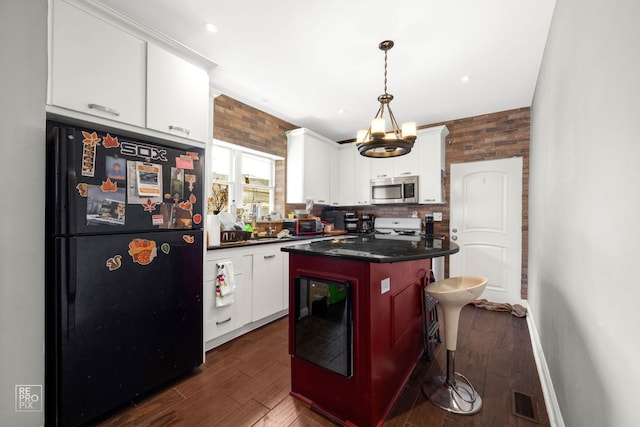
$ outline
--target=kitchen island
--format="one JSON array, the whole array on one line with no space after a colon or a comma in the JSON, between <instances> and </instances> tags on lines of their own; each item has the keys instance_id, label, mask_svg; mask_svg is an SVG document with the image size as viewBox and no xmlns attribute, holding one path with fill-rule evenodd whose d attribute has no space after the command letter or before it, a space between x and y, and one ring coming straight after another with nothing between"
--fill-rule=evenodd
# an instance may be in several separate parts
<instances>
[{"instance_id":1,"label":"kitchen island","mask_svg":"<svg viewBox=\"0 0 640 427\"><path fill-rule=\"evenodd\" d=\"M285 247L281 250L289 253L289 352L291 356L292 395L308 404L315 410L345 425L364 426L381 426L423 352L421 304L422 288L431 267L431 259L456 253L460 248L449 240L429 239L418 236L389 236L374 234L363 236L321 241Z\"/></svg>"}]
</instances>

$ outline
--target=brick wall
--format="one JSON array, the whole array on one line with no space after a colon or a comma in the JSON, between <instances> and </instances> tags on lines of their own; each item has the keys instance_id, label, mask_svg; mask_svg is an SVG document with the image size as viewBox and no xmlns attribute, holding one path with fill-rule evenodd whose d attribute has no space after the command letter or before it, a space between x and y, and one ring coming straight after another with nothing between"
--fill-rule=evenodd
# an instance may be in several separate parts
<instances>
[{"instance_id":1,"label":"brick wall","mask_svg":"<svg viewBox=\"0 0 640 427\"><path fill-rule=\"evenodd\" d=\"M214 98L213 137L223 141L276 155L286 158L287 141L285 132L299 127L242 103L224 95ZM275 180L275 211L285 213L285 192L286 162L282 161L276 161Z\"/></svg>"},{"instance_id":2,"label":"brick wall","mask_svg":"<svg viewBox=\"0 0 640 427\"><path fill-rule=\"evenodd\" d=\"M449 186L450 164L482 160L498 159L519 156L523 156L523 192L522 209L523 213L522 236L522 297L527 298L528 198L530 116L528 107L428 125L421 128L445 124L450 131L446 144L446 169L445 188L447 201L449 197ZM284 121L225 96L218 96L214 102L214 137L221 140L286 157L286 131L299 127ZM379 206L353 209L359 215L364 212L386 217L397 216L409 216L414 210L421 217L434 211L443 213L443 221L434 223L436 235L449 235L449 204L442 205L432 206L425 205ZM285 175L285 161L278 161L276 168L276 211L285 213L295 209L305 208L303 205L290 205L284 203ZM314 213L319 215L322 207L315 207Z\"/></svg>"}]
</instances>

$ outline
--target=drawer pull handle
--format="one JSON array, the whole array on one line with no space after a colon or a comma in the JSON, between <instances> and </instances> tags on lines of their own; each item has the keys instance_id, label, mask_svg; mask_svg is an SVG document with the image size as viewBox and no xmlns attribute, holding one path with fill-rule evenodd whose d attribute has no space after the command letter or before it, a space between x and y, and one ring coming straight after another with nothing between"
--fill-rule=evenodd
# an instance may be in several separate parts
<instances>
[{"instance_id":1,"label":"drawer pull handle","mask_svg":"<svg viewBox=\"0 0 640 427\"><path fill-rule=\"evenodd\" d=\"M97 104L91 103L87 105L90 109L94 109L102 111L113 115L118 116L120 115L120 112L112 108Z\"/></svg>"},{"instance_id":2,"label":"drawer pull handle","mask_svg":"<svg viewBox=\"0 0 640 427\"><path fill-rule=\"evenodd\" d=\"M275 258L275 254L270 254L272 255L264 255L263 258L266 259L270 259Z\"/></svg>"},{"instance_id":3,"label":"drawer pull handle","mask_svg":"<svg viewBox=\"0 0 640 427\"><path fill-rule=\"evenodd\" d=\"M226 319L221 321L216 321L216 325L220 325L228 322L231 321L231 317L230 317Z\"/></svg>"},{"instance_id":4,"label":"drawer pull handle","mask_svg":"<svg viewBox=\"0 0 640 427\"><path fill-rule=\"evenodd\" d=\"M187 135L191 134L189 129L176 126L172 125L169 125L169 129L172 130L174 130L185 133Z\"/></svg>"}]
</instances>

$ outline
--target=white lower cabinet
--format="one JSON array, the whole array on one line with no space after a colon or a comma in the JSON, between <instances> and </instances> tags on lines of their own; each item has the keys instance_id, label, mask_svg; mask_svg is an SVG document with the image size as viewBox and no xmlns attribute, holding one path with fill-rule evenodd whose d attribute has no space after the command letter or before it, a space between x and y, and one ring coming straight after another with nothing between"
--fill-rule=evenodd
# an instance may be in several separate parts
<instances>
[{"instance_id":1,"label":"white lower cabinet","mask_svg":"<svg viewBox=\"0 0 640 427\"><path fill-rule=\"evenodd\" d=\"M243 326L251 321L251 290L250 286L252 273L251 269L252 259L250 255L234 254L222 254L222 256L207 260L205 265L205 324L204 328L205 336L205 342L209 341ZM217 263L232 261L234 272L233 278L236 290L233 295L233 304L217 307L216 302L215 288L217 273Z\"/></svg>"},{"instance_id":2,"label":"white lower cabinet","mask_svg":"<svg viewBox=\"0 0 640 427\"><path fill-rule=\"evenodd\" d=\"M264 245L269 249L256 252L253 256L253 275L252 298L252 321L256 321L276 313L284 309L283 301L284 289L284 272L283 267L284 253L280 251L280 245Z\"/></svg>"},{"instance_id":3,"label":"white lower cabinet","mask_svg":"<svg viewBox=\"0 0 640 427\"><path fill-rule=\"evenodd\" d=\"M301 243L294 241L283 243L273 243L212 250L208 251L205 266L205 283L204 332L205 350L209 350L287 314L289 293L289 277L288 273L289 259L288 253L282 252L280 248ZM234 269L234 279L236 287L233 303L225 306L216 307L215 287L217 271L216 264L225 261L232 261ZM314 240L306 240L307 243Z\"/></svg>"}]
</instances>

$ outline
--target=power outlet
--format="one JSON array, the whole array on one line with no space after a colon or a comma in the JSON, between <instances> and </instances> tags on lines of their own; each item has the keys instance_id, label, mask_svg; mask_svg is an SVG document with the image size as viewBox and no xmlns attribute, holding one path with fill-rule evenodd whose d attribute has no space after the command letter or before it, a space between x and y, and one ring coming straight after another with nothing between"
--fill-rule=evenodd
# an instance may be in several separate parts
<instances>
[{"instance_id":1,"label":"power outlet","mask_svg":"<svg viewBox=\"0 0 640 427\"><path fill-rule=\"evenodd\" d=\"M433 212L433 220L436 221L442 221L442 212Z\"/></svg>"},{"instance_id":2,"label":"power outlet","mask_svg":"<svg viewBox=\"0 0 640 427\"><path fill-rule=\"evenodd\" d=\"M381 294L383 294L389 291L390 291L390 278L386 278L382 280L381 281Z\"/></svg>"}]
</instances>

